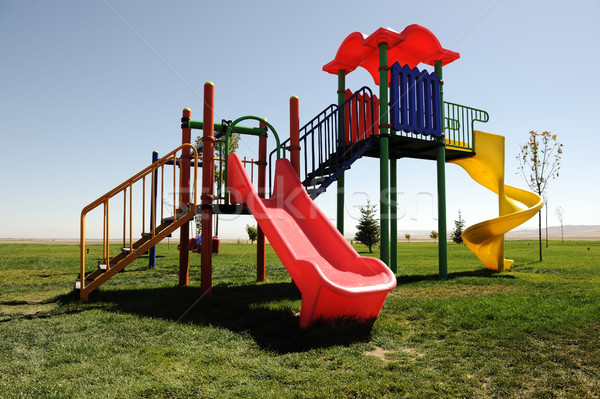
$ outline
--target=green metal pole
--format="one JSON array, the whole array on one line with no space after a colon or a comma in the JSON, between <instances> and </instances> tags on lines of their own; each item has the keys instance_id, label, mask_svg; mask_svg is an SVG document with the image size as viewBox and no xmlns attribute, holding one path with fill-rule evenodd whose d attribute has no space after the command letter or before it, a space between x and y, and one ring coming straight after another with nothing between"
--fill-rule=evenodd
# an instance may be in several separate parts
<instances>
[{"instance_id":1,"label":"green metal pole","mask_svg":"<svg viewBox=\"0 0 600 399\"><path fill-rule=\"evenodd\" d=\"M237 133L251 135L262 136L266 134L266 129L259 127L250 127L235 125L232 130L233 133ZM203 121L190 120L189 123L190 128L195 129L203 129L204 125ZM213 123L214 130L219 132L223 130L223 125L219 123Z\"/></svg>"},{"instance_id":2,"label":"green metal pole","mask_svg":"<svg viewBox=\"0 0 600 399\"><path fill-rule=\"evenodd\" d=\"M337 180L337 215L336 219L338 231L343 235L344 233L344 189L345 184L344 173L342 173ZM345 70L338 70L338 106L342 106L345 101ZM338 138L340 147L345 144L344 135L344 120L342 117L342 110L337 114L340 116L338 122L338 130L339 134Z\"/></svg>"},{"instance_id":3,"label":"green metal pole","mask_svg":"<svg viewBox=\"0 0 600 399\"><path fill-rule=\"evenodd\" d=\"M397 207L397 159L390 159L390 243L390 268L395 274L398 270L397 259L398 255L397 253L398 249L397 224L397 214L398 216ZM391 134L395 134L395 132L392 128Z\"/></svg>"},{"instance_id":4,"label":"green metal pole","mask_svg":"<svg viewBox=\"0 0 600 399\"><path fill-rule=\"evenodd\" d=\"M380 226L381 230L380 243L380 259L389 266L389 165L389 152L388 129L388 78L387 55L387 43L379 43L379 63L380 67L379 74L379 83L380 105L379 113L380 121L380 137L379 141L380 147Z\"/></svg>"},{"instance_id":5,"label":"green metal pole","mask_svg":"<svg viewBox=\"0 0 600 399\"><path fill-rule=\"evenodd\" d=\"M446 280L448 276L447 263L447 238L446 215L446 197L445 174L445 138L443 134L438 140L439 144L437 151L437 177L438 199L438 221L439 239L438 243L439 271L439 277ZM442 134L444 132L445 120L443 94L443 84L440 84L440 106L442 129ZM443 83L442 65L442 61L435 61L435 71L439 78L441 83Z\"/></svg>"}]
</instances>

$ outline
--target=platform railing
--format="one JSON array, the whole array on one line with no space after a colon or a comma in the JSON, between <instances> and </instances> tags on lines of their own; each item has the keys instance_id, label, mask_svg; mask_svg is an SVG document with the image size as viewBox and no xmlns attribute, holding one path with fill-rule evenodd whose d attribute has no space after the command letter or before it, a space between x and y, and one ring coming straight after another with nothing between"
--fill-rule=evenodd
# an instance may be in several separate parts
<instances>
[{"instance_id":1,"label":"platform railing","mask_svg":"<svg viewBox=\"0 0 600 399\"><path fill-rule=\"evenodd\" d=\"M485 123L489 121L489 114L485 111L471 107L449 102L444 102L445 120L444 129L446 140L446 146L452 148L474 151L474 126L475 122Z\"/></svg>"},{"instance_id":2,"label":"platform railing","mask_svg":"<svg viewBox=\"0 0 600 399\"><path fill-rule=\"evenodd\" d=\"M323 182L311 184L316 179L322 178L327 180L329 176L341 174L349 165L370 143L371 136L378 133L373 126L377 126L378 117L375 104L376 98L369 87L363 87L347 97L342 106L330 105L301 128L299 132L299 144L302 149L300 158L300 179L306 187L319 185ZM272 189L273 170L275 150L269 154L269 190ZM290 145L290 138L280 144L285 148ZM317 195L310 194L313 198Z\"/></svg>"},{"instance_id":3,"label":"platform railing","mask_svg":"<svg viewBox=\"0 0 600 399\"><path fill-rule=\"evenodd\" d=\"M312 185L312 179L327 176L331 176L334 171L339 175L358 154L371 144L368 139L378 134L378 100L367 86L353 93L346 93L346 100L341 107L330 105L301 128L299 143L302 149L300 159L300 179L307 188ZM489 116L486 111L449 102L444 102L444 131L447 148L474 151L474 142L473 135L475 122L488 122ZM417 140L434 141L436 137L401 130L393 134ZM273 165L274 150L269 154L269 191L272 187ZM284 148L290 145L290 138L280 144ZM343 137L339 130L343 130Z\"/></svg>"}]
</instances>

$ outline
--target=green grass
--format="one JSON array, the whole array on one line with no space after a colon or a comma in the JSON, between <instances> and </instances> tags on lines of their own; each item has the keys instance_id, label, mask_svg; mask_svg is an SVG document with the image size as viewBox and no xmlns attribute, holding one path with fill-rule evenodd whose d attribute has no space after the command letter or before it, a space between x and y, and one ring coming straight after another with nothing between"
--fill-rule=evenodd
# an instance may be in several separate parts
<instances>
[{"instance_id":1,"label":"green grass","mask_svg":"<svg viewBox=\"0 0 600 399\"><path fill-rule=\"evenodd\" d=\"M302 330L297 327L301 299L275 254L267 248L267 283L255 283L255 246L244 244L222 244L221 253L214 257L214 295L201 299L199 292L199 256L191 255L190 287L176 288L178 255L175 245L160 244L157 269L149 270L144 256L91 295L89 303L81 303L71 289L78 271L78 246L0 244L0 397L239 397L262 398L303 397L419 398L442 397L565 397L600 398L600 242L551 242L539 263L535 242L506 242L506 254L516 261L510 273L489 273L464 246L449 245L449 280L437 280L437 253L435 243L399 243L399 286L389 295L379 318L372 326L355 324L349 321ZM90 263L101 249L90 246ZM356 245L357 250L367 256L366 246Z\"/></svg>"}]
</instances>

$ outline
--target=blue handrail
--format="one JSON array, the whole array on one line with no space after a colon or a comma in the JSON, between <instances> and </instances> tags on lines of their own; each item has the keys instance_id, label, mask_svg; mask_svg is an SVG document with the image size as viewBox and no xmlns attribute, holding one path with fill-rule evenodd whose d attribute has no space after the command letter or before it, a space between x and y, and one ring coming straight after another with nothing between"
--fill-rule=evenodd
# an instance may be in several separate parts
<instances>
[{"instance_id":1,"label":"blue handrail","mask_svg":"<svg viewBox=\"0 0 600 399\"><path fill-rule=\"evenodd\" d=\"M334 180L371 146L371 136L375 133L374 124L376 118L373 92L369 87L363 87L350 96L341 106L333 105L329 106L300 129L300 136L299 140L303 155L301 158L300 177L306 188L312 189L311 197L315 198ZM276 151L272 151L269 156L269 177L270 190L272 187L273 166L272 158ZM280 143L283 148L289 145L290 140L288 139Z\"/></svg>"}]
</instances>

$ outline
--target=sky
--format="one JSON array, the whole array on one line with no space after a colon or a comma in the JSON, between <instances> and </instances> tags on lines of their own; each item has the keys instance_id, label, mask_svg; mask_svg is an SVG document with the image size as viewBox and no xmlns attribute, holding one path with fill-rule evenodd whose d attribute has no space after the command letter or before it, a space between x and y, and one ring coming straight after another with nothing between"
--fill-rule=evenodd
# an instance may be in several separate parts
<instances>
[{"instance_id":1,"label":"sky","mask_svg":"<svg viewBox=\"0 0 600 399\"><path fill-rule=\"evenodd\" d=\"M444 68L445 100L487 110L491 121L476 128L506 137L506 183L525 189L527 185L517 173L517 155L530 130L551 131L564 146L560 176L548 185L549 225L557 225L556 206L564 209L564 224L600 225L597 153L600 146L598 121L600 84L593 69L600 64L598 48L600 4L597 0L528 2L520 0L466 1L352 1L120 1L114 0L66 1L0 0L0 171L0 238L78 238L80 209L148 165L153 149L167 154L181 143L180 117L183 108L190 107L193 119L201 119L204 82L211 81L215 86L215 120L232 119L245 115L265 116L284 138L289 137L289 97L299 96L301 125L336 101L337 77L322 71L322 66L332 60L345 37L356 30L368 34L383 26L401 31L413 22L431 29L445 48L461 53L460 59ZM402 158L398 163L399 237L409 230L437 230L436 162ZM474 182L457 165L446 165L448 228L452 227L460 211L468 226L498 215L497 197ZM353 236L361 205L379 200L378 160L360 160L346 175L346 236ZM220 235L224 238L246 238L244 226L255 222L249 216L222 220ZM368 73L360 68L348 75L346 83L352 90L375 85ZM335 194L331 189L315 201L334 222L335 218ZM244 137L239 151L244 155L257 157L257 138ZM523 228L537 227L536 219L528 221Z\"/></svg>"}]
</instances>

